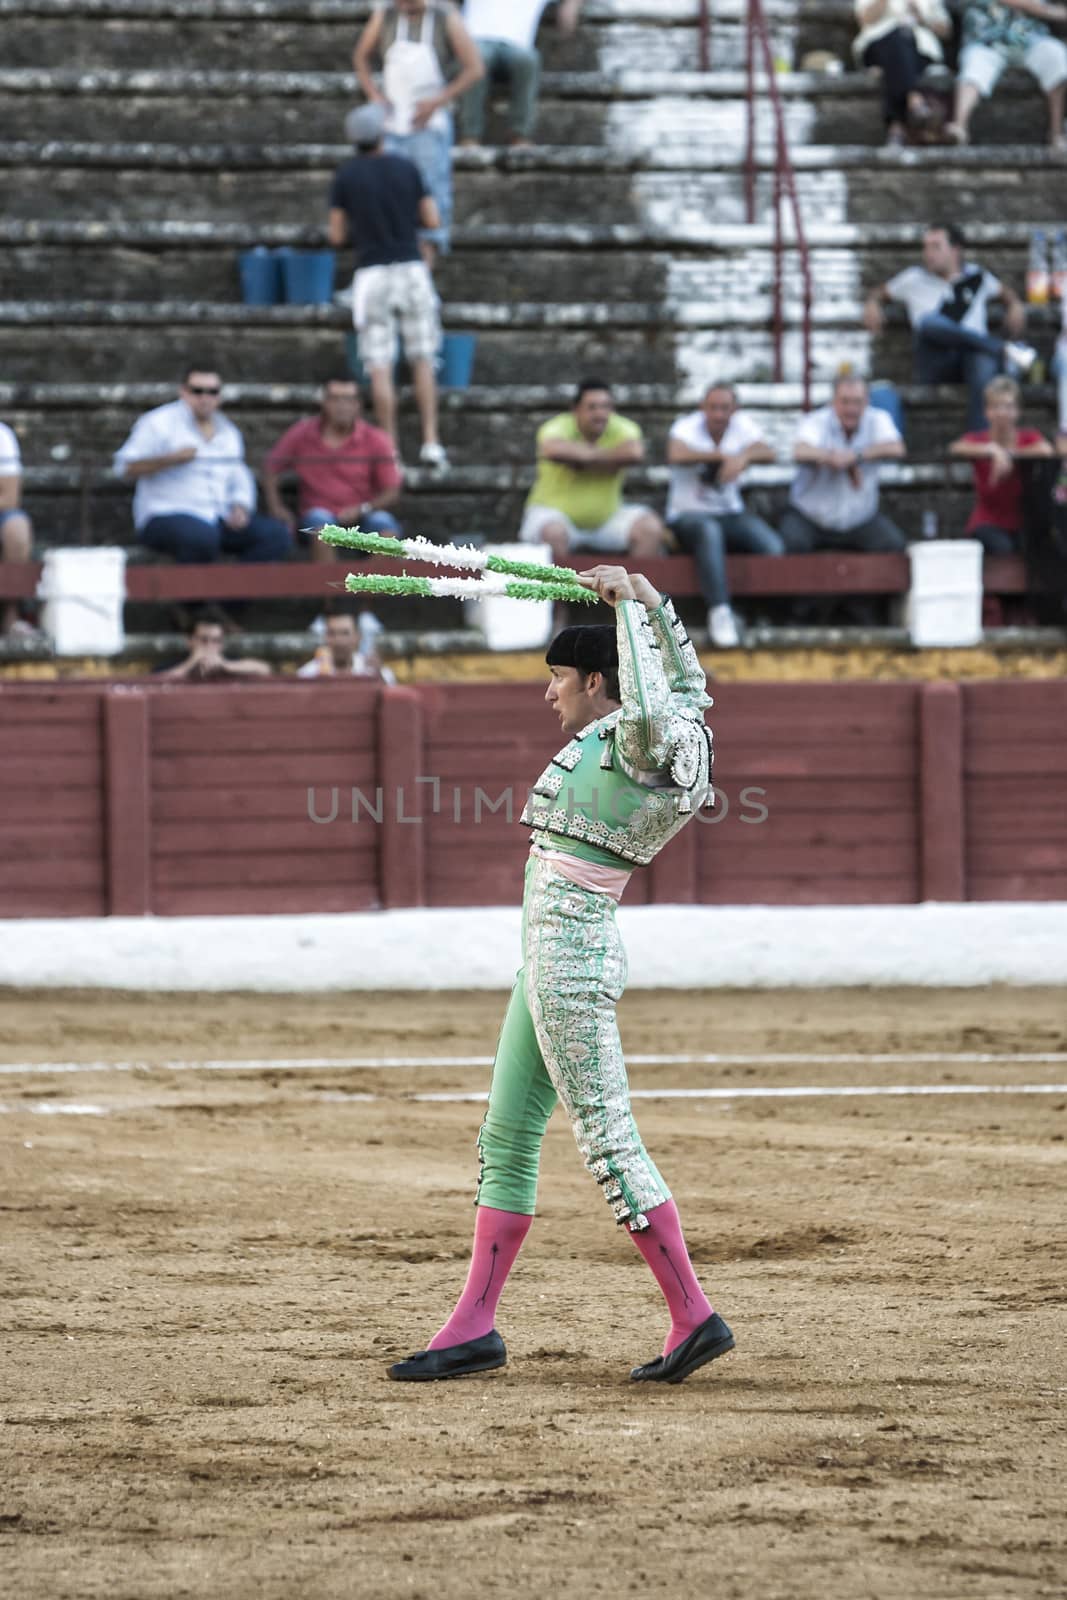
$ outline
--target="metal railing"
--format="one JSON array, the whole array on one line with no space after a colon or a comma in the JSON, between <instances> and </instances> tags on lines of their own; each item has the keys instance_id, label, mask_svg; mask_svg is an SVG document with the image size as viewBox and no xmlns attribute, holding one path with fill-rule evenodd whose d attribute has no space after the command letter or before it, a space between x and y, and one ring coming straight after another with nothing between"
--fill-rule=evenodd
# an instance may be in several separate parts
<instances>
[{"instance_id":1,"label":"metal railing","mask_svg":"<svg viewBox=\"0 0 1067 1600\"><path fill-rule=\"evenodd\" d=\"M757 133L757 71L761 64L773 119L774 143L773 189L773 300L772 323L775 383L783 380L784 311L783 306L787 243L784 235L783 204L788 203L792 221L802 289L801 339L803 407L810 410L812 365L811 336L813 286L811 262L790 153L783 105L777 82L773 52L762 0L748 0L746 23L746 63L747 87L745 163L746 218L750 225L756 221Z\"/></svg>"}]
</instances>

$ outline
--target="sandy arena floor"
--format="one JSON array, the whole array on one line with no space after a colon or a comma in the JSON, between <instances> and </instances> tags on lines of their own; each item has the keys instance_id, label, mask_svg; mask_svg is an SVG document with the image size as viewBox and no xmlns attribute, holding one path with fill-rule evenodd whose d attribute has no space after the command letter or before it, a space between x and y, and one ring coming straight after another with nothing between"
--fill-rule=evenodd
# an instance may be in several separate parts
<instances>
[{"instance_id":1,"label":"sandy arena floor","mask_svg":"<svg viewBox=\"0 0 1067 1600\"><path fill-rule=\"evenodd\" d=\"M141 1063L130 1070L1 1075L0 1591L16 1600L142 1600L180 1596L289 1600L657 1595L732 1600L1062 1596L1067 1593L1064 1517L1064 1145L1067 1093L1018 1093L1021 1085L1067 1084L1067 1015L1063 992L780 994L632 995L623 1003L623 1035L632 1054L807 1055L811 1060L633 1064L634 1088L720 1087L729 1098L638 1100L638 1122L679 1199L695 1261L737 1336L738 1351L674 1389L630 1385L629 1366L658 1352L664 1320L658 1293L632 1244L615 1229L558 1113L546 1141L539 1216L500 1308L511 1364L499 1374L438 1386L390 1384L384 1364L420 1346L444 1316L465 1274L479 1104L412 1096L483 1089L485 1067L295 1068L286 1059L490 1054L503 1004L498 996L387 996L370 1017L368 997L166 997L52 994L0 997L0 1057L8 1063ZM1009 1086L1011 1093L749 1098L752 1087ZM165 1063L215 1058L253 1063L237 1070L183 1070Z\"/></svg>"}]
</instances>

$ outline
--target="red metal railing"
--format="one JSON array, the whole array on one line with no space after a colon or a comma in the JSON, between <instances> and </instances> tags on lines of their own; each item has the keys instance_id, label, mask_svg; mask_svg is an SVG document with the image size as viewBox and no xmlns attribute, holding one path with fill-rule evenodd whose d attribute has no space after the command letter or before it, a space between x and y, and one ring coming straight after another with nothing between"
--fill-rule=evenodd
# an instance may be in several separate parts
<instances>
[{"instance_id":1,"label":"red metal railing","mask_svg":"<svg viewBox=\"0 0 1067 1600\"><path fill-rule=\"evenodd\" d=\"M711 22L710 5L710 0L699 0L698 16L699 22L699 68L702 73L710 70L710 26Z\"/></svg>"},{"instance_id":2,"label":"red metal railing","mask_svg":"<svg viewBox=\"0 0 1067 1600\"><path fill-rule=\"evenodd\" d=\"M748 0L746 30L747 103L746 114L745 189L747 222L756 222L756 179L757 63L762 66L774 124L773 234L774 279L773 284L774 381L782 382L784 322L783 299L786 249L782 217L783 201L789 201L802 284L802 380L804 409L810 409L811 371L811 314L813 287L810 257L789 149L783 106L777 83L772 47L762 0Z\"/></svg>"}]
</instances>

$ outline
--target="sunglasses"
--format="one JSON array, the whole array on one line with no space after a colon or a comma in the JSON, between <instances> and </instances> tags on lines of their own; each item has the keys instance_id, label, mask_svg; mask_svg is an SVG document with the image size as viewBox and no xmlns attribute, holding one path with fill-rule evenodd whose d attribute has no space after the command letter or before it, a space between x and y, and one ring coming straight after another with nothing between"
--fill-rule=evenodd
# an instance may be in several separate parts
<instances>
[{"instance_id":1,"label":"sunglasses","mask_svg":"<svg viewBox=\"0 0 1067 1600\"><path fill-rule=\"evenodd\" d=\"M221 392L221 386L186 385L187 392L197 396L218 396Z\"/></svg>"}]
</instances>

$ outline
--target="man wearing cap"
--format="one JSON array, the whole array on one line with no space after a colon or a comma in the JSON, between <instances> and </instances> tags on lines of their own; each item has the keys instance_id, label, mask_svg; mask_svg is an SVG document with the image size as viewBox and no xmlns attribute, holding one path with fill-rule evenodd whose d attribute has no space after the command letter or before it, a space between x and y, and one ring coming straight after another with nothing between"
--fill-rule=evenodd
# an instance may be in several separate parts
<instances>
[{"instance_id":1,"label":"man wearing cap","mask_svg":"<svg viewBox=\"0 0 1067 1600\"><path fill-rule=\"evenodd\" d=\"M329 244L338 249L351 242L356 259L351 298L360 359L369 374L376 421L395 440L397 435L396 400L393 371L398 355L398 330L411 371L422 434L420 461L438 472L448 468L447 456L438 438L435 360L440 338L438 302L432 279L418 249L417 228L434 226L439 213L415 163L401 155L386 153L383 147L385 114L382 105L373 102L349 114L345 131L357 153L342 165L333 177L328 223Z\"/></svg>"},{"instance_id":2,"label":"man wearing cap","mask_svg":"<svg viewBox=\"0 0 1067 1600\"><path fill-rule=\"evenodd\" d=\"M615 924L615 908L634 866L646 866L707 800L711 791L711 736L702 716L710 702L698 658L670 603L644 578L618 567L597 566L580 579L615 609L615 625L567 628L556 637L546 655L551 677L545 697L569 740L535 784L521 820L533 830L522 914L523 960L500 1035L487 1109L478 1140L481 1165L472 1258L465 1287L450 1317L425 1349L388 1369L399 1382L444 1379L504 1366L507 1354L494 1320L499 1297L533 1219L541 1142L556 1099L562 1101L588 1169L600 1185L616 1222L625 1226L666 1298L672 1320L662 1354L632 1370L633 1380L675 1383L734 1346L731 1330L710 1305L693 1271L671 1193L645 1150L634 1122L615 1009L624 986L627 960Z\"/></svg>"}]
</instances>

